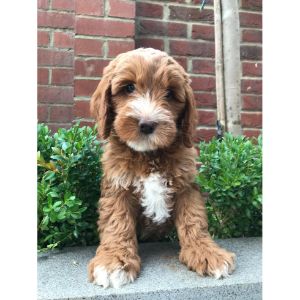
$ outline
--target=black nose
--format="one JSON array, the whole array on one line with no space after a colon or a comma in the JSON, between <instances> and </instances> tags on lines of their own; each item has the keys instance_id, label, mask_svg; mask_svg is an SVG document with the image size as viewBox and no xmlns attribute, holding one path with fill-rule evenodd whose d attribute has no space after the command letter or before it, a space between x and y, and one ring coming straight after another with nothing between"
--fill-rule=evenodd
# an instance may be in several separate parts
<instances>
[{"instance_id":1,"label":"black nose","mask_svg":"<svg viewBox=\"0 0 300 300\"><path fill-rule=\"evenodd\" d=\"M139 128L140 126L140 131L144 134L149 134L153 133L157 124L158 123L147 121L142 121L141 123L140 121Z\"/></svg>"}]
</instances>

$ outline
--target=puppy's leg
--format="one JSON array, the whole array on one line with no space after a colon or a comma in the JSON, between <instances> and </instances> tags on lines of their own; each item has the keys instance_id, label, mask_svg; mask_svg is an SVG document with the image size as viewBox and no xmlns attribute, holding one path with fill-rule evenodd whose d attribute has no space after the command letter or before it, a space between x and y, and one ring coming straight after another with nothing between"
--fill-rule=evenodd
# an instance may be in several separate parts
<instances>
[{"instance_id":1,"label":"puppy's leg","mask_svg":"<svg viewBox=\"0 0 300 300\"><path fill-rule=\"evenodd\" d=\"M175 221L181 248L179 258L181 262L186 264L188 268L195 271L202 276L206 275L213 276L216 278L227 277L234 269L234 261L235 255L219 247L212 239L208 232L207 217L204 202L201 197L200 192L191 186L190 188L177 195Z\"/></svg>"},{"instance_id":2,"label":"puppy's leg","mask_svg":"<svg viewBox=\"0 0 300 300\"><path fill-rule=\"evenodd\" d=\"M89 279L93 282L104 287L112 286L117 288L123 285L134 281L140 270L140 259L137 250L137 241L135 229L135 208L130 204L126 195L122 193L115 197L107 198L100 198L100 218L98 222L100 233L100 245L97 250L95 256L90 262L88 267Z\"/></svg>"}]
</instances>

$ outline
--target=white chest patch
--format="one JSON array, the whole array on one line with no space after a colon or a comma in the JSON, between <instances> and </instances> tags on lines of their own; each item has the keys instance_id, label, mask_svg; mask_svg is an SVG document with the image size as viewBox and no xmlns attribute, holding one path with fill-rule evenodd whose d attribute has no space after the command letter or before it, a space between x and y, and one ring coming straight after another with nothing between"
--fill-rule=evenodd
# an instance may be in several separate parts
<instances>
[{"instance_id":1,"label":"white chest patch","mask_svg":"<svg viewBox=\"0 0 300 300\"><path fill-rule=\"evenodd\" d=\"M136 185L137 191L141 192L141 204L144 209L143 214L149 218L151 218L155 223L160 224L165 223L166 219L170 217L170 209L168 206L168 201L171 192L167 185L167 180L162 177L157 173L152 173L148 177L141 179Z\"/></svg>"}]
</instances>

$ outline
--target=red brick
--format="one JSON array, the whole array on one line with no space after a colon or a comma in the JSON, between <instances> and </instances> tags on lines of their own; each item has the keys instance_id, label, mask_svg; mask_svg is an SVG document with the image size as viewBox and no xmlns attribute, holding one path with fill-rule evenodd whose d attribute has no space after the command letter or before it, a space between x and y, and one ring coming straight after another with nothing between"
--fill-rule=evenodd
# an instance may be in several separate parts
<instances>
[{"instance_id":1,"label":"red brick","mask_svg":"<svg viewBox=\"0 0 300 300\"><path fill-rule=\"evenodd\" d=\"M241 122L243 127L257 128L261 128L262 126L262 113L252 113L242 112L241 115Z\"/></svg>"},{"instance_id":2,"label":"red brick","mask_svg":"<svg viewBox=\"0 0 300 300\"><path fill-rule=\"evenodd\" d=\"M47 122L48 118L48 106L44 105L38 105L38 122Z\"/></svg>"},{"instance_id":3,"label":"red brick","mask_svg":"<svg viewBox=\"0 0 300 300\"><path fill-rule=\"evenodd\" d=\"M199 143L200 141L204 141L208 142L209 141L214 137L215 137L217 133L215 129L211 129L201 128L199 129L197 129L195 134L194 141L194 142Z\"/></svg>"},{"instance_id":4,"label":"red brick","mask_svg":"<svg viewBox=\"0 0 300 300\"><path fill-rule=\"evenodd\" d=\"M38 68L38 84L48 84L49 74L49 70L46 68Z\"/></svg>"},{"instance_id":5,"label":"red brick","mask_svg":"<svg viewBox=\"0 0 300 300\"><path fill-rule=\"evenodd\" d=\"M103 42L104 41L92 39L88 39L76 38L75 41L75 55L81 55L98 56L102 56L103 52L102 50Z\"/></svg>"},{"instance_id":6,"label":"red brick","mask_svg":"<svg viewBox=\"0 0 300 300\"><path fill-rule=\"evenodd\" d=\"M257 138L262 132L261 130L257 129L243 129L243 135L244 135L251 138L251 137L255 137Z\"/></svg>"},{"instance_id":7,"label":"red brick","mask_svg":"<svg viewBox=\"0 0 300 300\"><path fill-rule=\"evenodd\" d=\"M38 49L38 65L43 66L72 66L73 64L73 60L74 54L73 56L73 51L51 50L53 49Z\"/></svg>"},{"instance_id":8,"label":"red brick","mask_svg":"<svg viewBox=\"0 0 300 300\"><path fill-rule=\"evenodd\" d=\"M181 55L185 56L186 55L206 57L214 57L215 53L214 44L212 43L206 43L190 41L181 41L171 40L170 43L170 53L173 55Z\"/></svg>"},{"instance_id":9,"label":"red brick","mask_svg":"<svg viewBox=\"0 0 300 300\"><path fill-rule=\"evenodd\" d=\"M74 15L71 13L50 12L49 12L39 11L38 14L38 26L41 27L62 28L67 28L71 29L74 28Z\"/></svg>"},{"instance_id":10,"label":"red brick","mask_svg":"<svg viewBox=\"0 0 300 300\"><path fill-rule=\"evenodd\" d=\"M58 123L54 124L56 123L49 123L47 124L52 133L58 132L56 131L60 128L65 128L67 129L71 127L71 124L60 123L56 124Z\"/></svg>"},{"instance_id":11,"label":"red brick","mask_svg":"<svg viewBox=\"0 0 300 300\"><path fill-rule=\"evenodd\" d=\"M196 102L196 106L200 108L216 108L216 96L215 94L202 92L201 93L197 92L198 93L194 93L195 100Z\"/></svg>"},{"instance_id":12,"label":"red brick","mask_svg":"<svg viewBox=\"0 0 300 300\"><path fill-rule=\"evenodd\" d=\"M140 22L138 26L140 35L156 35L169 36L186 37L187 35L187 24L162 22L153 20L140 20Z\"/></svg>"},{"instance_id":13,"label":"red brick","mask_svg":"<svg viewBox=\"0 0 300 300\"><path fill-rule=\"evenodd\" d=\"M262 28L262 14L254 13L241 12L239 13L240 17L240 23L241 27L251 27Z\"/></svg>"},{"instance_id":14,"label":"red brick","mask_svg":"<svg viewBox=\"0 0 300 300\"><path fill-rule=\"evenodd\" d=\"M52 72L52 84L57 85L72 85L74 76L74 72L73 69L53 69Z\"/></svg>"},{"instance_id":15,"label":"red brick","mask_svg":"<svg viewBox=\"0 0 300 300\"><path fill-rule=\"evenodd\" d=\"M54 32L54 47L61 48L66 48L70 49L74 48L74 33L66 32Z\"/></svg>"},{"instance_id":16,"label":"red brick","mask_svg":"<svg viewBox=\"0 0 300 300\"><path fill-rule=\"evenodd\" d=\"M49 118L50 122L67 123L71 122L73 119L73 110L72 106L51 106L50 109Z\"/></svg>"},{"instance_id":17,"label":"red brick","mask_svg":"<svg viewBox=\"0 0 300 300\"><path fill-rule=\"evenodd\" d=\"M135 44L134 41L108 41L108 57L114 57L121 53L129 51L134 49L135 48Z\"/></svg>"},{"instance_id":18,"label":"red brick","mask_svg":"<svg viewBox=\"0 0 300 300\"><path fill-rule=\"evenodd\" d=\"M198 8L194 8L179 6L171 6L173 5L169 6L170 12L170 19L177 19L185 21L194 21L213 24L214 18L214 11L211 9L207 9L201 10Z\"/></svg>"},{"instance_id":19,"label":"red brick","mask_svg":"<svg viewBox=\"0 0 300 300\"><path fill-rule=\"evenodd\" d=\"M78 119L80 120L80 127L86 126L90 127L94 127L95 123L95 121L93 120L89 121L83 120ZM75 120L73 122L77 120L75 118Z\"/></svg>"},{"instance_id":20,"label":"red brick","mask_svg":"<svg viewBox=\"0 0 300 300\"><path fill-rule=\"evenodd\" d=\"M214 26L204 25L199 25L193 24L192 27L192 38L195 39L211 40L212 42L214 39Z\"/></svg>"},{"instance_id":21,"label":"red brick","mask_svg":"<svg viewBox=\"0 0 300 300\"><path fill-rule=\"evenodd\" d=\"M88 121L82 120L80 123L80 127L86 126L90 127L94 127L95 125L95 121L94 120Z\"/></svg>"},{"instance_id":22,"label":"red brick","mask_svg":"<svg viewBox=\"0 0 300 300\"><path fill-rule=\"evenodd\" d=\"M163 39L151 38L135 38L136 48L142 47L147 48L149 47L160 50L164 50L164 41Z\"/></svg>"},{"instance_id":23,"label":"red brick","mask_svg":"<svg viewBox=\"0 0 300 300\"><path fill-rule=\"evenodd\" d=\"M109 0L109 7L110 7L108 15L113 17L117 17L122 18L131 19L135 18L135 1L117 0Z\"/></svg>"},{"instance_id":24,"label":"red brick","mask_svg":"<svg viewBox=\"0 0 300 300\"><path fill-rule=\"evenodd\" d=\"M74 11L75 7L74 2L74 0L52 0L52 9L57 10Z\"/></svg>"},{"instance_id":25,"label":"red brick","mask_svg":"<svg viewBox=\"0 0 300 300\"><path fill-rule=\"evenodd\" d=\"M86 60L76 59L75 62L75 75L81 76L92 77L99 77L102 75L104 67L108 66L109 60L91 59Z\"/></svg>"},{"instance_id":26,"label":"red brick","mask_svg":"<svg viewBox=\"0 0 300 300\"><path fill-rule=\"evenodd\" d=\"M197 59L193 59L192 63L193 69L193 73L210 74L215 74L215 61L213 60Z\"/></svg>"},{"instance_id":27,"label":"red brick","mask_svg":"<svg viewBox=\"0 0 300 300\"><path fill-rule=\"evenodd\" d=\"M215 111L197 110L198 116L198 125L215 125L216 123L216 113Z\"/></svg>"},{"instance_id":28,"label":"red brick","mask_svg":"<svg viewBox=\"0 0 300 300\"><path fill-rule=\"evenodd\" d=\"M191 88L192 86L193 90L202 91L214 91L215 89L215 78L213 77L191 77L192 81L191 84Z\"/></svg>"},{"instance_id":29,"label":"red brick","mask_svg":"<svg viewBox=\"0 0 300 300\"><path fill-rule=\"evenodd\" d=\"M104 11L103 0L75 0L75 10L76 14L81 14L99 16L103 16Z\"/></svg>"},{"instance_id":30,"label":"red brick","mask_svg":"<svg viewBox=\"0 0 300 300\"><path fill-rule=\"evenodd\" d=\"M99 80L92 80L76 79L75 81L74 79L74 84L75 96L86 96L90 97L92 95L96 88L99 82Z\"/></svg>"},{"instance_id":31,"label":"red brick","mask_svg":"<svg viewBox=\"0 0 300 300\"><path fill-rule=\"evenodd\" d=\"M187 58L185 57L174 57L175 60L186 70L187 70Z\"/></svg>"},{"instance_id":32,"label":"red brick","mask_svg":"<svg viewBox=\"0 0 300 300\"><path fill-rule=\"evenodd\" d=\"M74 116L81 118L89 118L91 117L90 112L90 102L88 101L75 101L74 104L74 111L73 109Z\"/></svg>"},{"instance_id":33,"label":"red brick","mask_svg":"<svg viewBox=\"0 0 300 300\"><path fill-rule=\"evenodd\" d=\"M243 95L242 98L243 103L242 108L244 110L257 110L261 111L262 109L262 96L258 95Z\"/></svg>"},{"instance_id":34,"label":"red brick","mask_svg":"<svg viewBox=\"0 0 300 300\"><path fill-rule=\"evenodd\" d=\"M244 29L242 32L242 41L245 42L262 43L262 31L260 30Z\"/></svg>"},{"instance_id":35,"label":"red brick","mask_svg":"<svg viewBox=\"0 0 300 300\"><path fill-rule=\"evenodd\" d=\"M38 46L48 46L49 44L49 32L45 31L38 31Z\"/></svg>"},{"instance_id":36,"label":"red brick","mask_svg":"<svg viewBox=\"0 0 300 300\"><path fill-rule=\"evenodd\" d=\"M262 64L260 63L255 63L243 62L242 64L243 76L250 76L261 77L262 75Z\"/></svg>"},{"instance_id":37,"label":"red brick","mask_svg":"<svg viewBox=\"0 0 300 300\"><path fill-rule=\"evenodd\" d=\"M50 1L46 0L38 0L38 8L41 9L47 9L48 7L48 2Z\"/></svg>"},{"instance_id":38,"label":"red brick","mask_svg":"<svg viewBox=\"0 0 300 300\"><path fill-rule=\"evenodd\" d=\"M156 18L162 18L163 16L163 6L159 4L147 3L137 2L136 5L137 16L149 17Z\"/></svg>"},{"instance_id":39,"label":"red brick","mask_svg":"<svg viewBox=\"0 0 300 300\"><path fill-rule=\"evenodd\" d=\"M241 45L240 50L241 59L252 60L261 60L262 58L262 48L258 46Z\"/></svg>"},{"instance_id":40,"label":"red brick","mask_svg":"<svg viewBox=\"0 0 300 300\"><path fill-rule=\"evenodd\" d=\"M261 11L262 9L262 0L241 0L241 8L245 9Z\"/></svg>"},{"instance_id":41,"label":"red brick","mask_svg":"<svg viewBox=\"0 0 300 300\"><path fill-rule=\"evenodd\" d=\"M176 23L172 23L168 22L166 28L166 35L172 37L186 37L187 35L187 26L186 24Z\"/></svg>"},{"instance_id":42,"label":"red brick","mask_svg":"<svg viewBox=\"0 0 300 300\"><path fill-rule=\"evenodd\" d=\"M135 33L135 27L133 22L125 22L113 20L94 19L82 18L77 18L76 25L76 34L93 35L102 36L125 37L133 37Z\"/></svg>"},{"instance_id":43,"label":"red brick","mask_svg":"<svg viewBox=\"0 0 300 300\"><path fill-rule=\"evenodd\" d=\"M253 94L262 94L262 80L246 79L242 79L241 82L241 89L242 93Z\"/></svg>"},{"instance_id":44,"label":"red brick","mask_svg":"<svg viewBox=\"0 0 300 300\"><path fill-rule=\"evenodd\" d=\"M44 103L65 103L63 104L72 103L73 101L73 87L64 87L44 86L39 86L38 89L38 98L39 102Z\"/></svg>"}]
</instances>

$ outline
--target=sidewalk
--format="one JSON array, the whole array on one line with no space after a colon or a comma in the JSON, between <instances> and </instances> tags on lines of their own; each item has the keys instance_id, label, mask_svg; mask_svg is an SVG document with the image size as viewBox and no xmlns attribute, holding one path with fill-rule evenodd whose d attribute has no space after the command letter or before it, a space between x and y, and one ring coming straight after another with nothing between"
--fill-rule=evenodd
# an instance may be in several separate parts
<instances>
[{"instance_id":1,"label":"sidewalk","mask_svg":"<svg viewBox=\"0 0 300 300\"><path fill-rule=\"evenodd\" d=\"M237 266L235 271L229 278L218 280L208 277L202 278L194 272L190 271L178 261L178 245L169 243L156 243L140 244L139 251L142 261L142 269L140 275L135 282L118 289L110 288L106 289L89 283L87 277L87 262L94 256L96 247L70 248L60 251L56 251L51 254L41 254L38 258L38 299L70 299L74 300L85 299L128 299L132 300L139 299L159 300L170 299L174 300L201 299L227 300L240 299L262 299L262 267L261 238L242 238L236 239L218 240L219 244L236 253L237 259Z\"/></svg>"}]
</instances>

